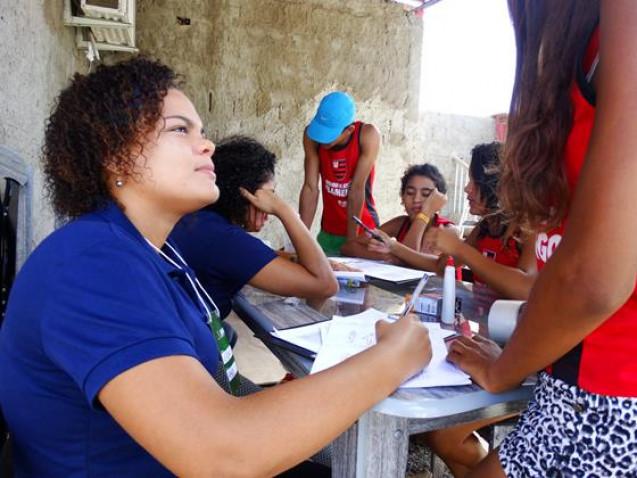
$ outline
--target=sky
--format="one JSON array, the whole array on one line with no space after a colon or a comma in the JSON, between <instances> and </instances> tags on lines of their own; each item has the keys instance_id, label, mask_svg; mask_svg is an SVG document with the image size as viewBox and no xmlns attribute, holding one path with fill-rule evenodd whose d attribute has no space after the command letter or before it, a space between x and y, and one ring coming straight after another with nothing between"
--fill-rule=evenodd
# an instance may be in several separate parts
<instances>
[{"instance_id":1,"label":"sky","mask_svg":"<svg viewBox=\"0 0 637 478\"><path fill-rule=\"evenodd\" d=\"M515 46L512 27L509 19L506 0L443 0L424 10L423 61L421 97L421 110L476 116L487 116L508 111L514 77L515 59Z\"/></svg>"}]
</instances>

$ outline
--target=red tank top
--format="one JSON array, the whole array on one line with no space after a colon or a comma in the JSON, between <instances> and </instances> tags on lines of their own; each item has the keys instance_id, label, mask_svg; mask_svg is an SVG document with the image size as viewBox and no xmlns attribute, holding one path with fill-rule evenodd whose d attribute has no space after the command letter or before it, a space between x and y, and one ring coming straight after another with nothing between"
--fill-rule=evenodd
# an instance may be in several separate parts
<instances>
[{"instance_id":1,"label":"red tank top","mask_svg":"<svg viewBox=\"0 0 637 478\"><path fill-rule=\"evenodd\" d=\"M551 366L550 371L553 375L571 384L576 385L589 392L612 396L637 396L637 355L635 351L637 344L637 287L626 303L579 344ZM571 101L573 109L573 125L565 146L564 160L567 179L571 192L575 190L580 172L586 155L595 117L594 95L582 72L590 70L596 57L598 49L598 31L596 30L591 39L578 76L578 81L573 84L571 91ZM536 254L539 271L558 247L567 224L566 218L560 226L546 233L539 234L536 244Z\"/></svg>"},{"instance_id":2,"label":"red tank top","mask_svg":"<svg viewBox=\"0 0 637 478\"><path fill-rule=\"evenodd\" d=\"M511 267L517 267L520 257L520 252L518 243L512 236L507 240L507 244L503 243L502 238L498 238L486 235L477 239L475 246L478 251L483 255L499 264ZM484 283L474 272L474 283Z\"/></svg>"},{"instance_id":3,"label":"red tank top","mask_svg":"<svg viewBox=\"0 0 637 478\"><path fill-rule=\"evenodd\" d=\"M322 183L323 213L321 226L324 231L335 235L346 236L348 220L347 213L347 199L360 154L360 134L363 123L358 121L354 123L355 129L348 142L343 148L337 150L329 149L319 146L318 150ZM375 170L373 166L365 184L365 194L360 219L369 227L373 229L379 227L379 223L372 192Z\"/></svg>"}]
</instances>

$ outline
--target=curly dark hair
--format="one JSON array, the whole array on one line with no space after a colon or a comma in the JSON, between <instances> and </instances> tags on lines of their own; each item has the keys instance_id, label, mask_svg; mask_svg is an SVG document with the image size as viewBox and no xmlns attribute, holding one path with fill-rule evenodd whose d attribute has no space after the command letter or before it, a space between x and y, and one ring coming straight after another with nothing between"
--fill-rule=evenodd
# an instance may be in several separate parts
<instances>
[{"instance_id":1,"label":"curly dark hair","mask_svg":"<svg viewBox=\"0 0 637 478\"><path fill-rule=\"evenodd\" d=\"M510 214L506 213L501 209L499 201L498 190L501 173L501 160L503 153L503 144L498 142L477 144L471 151L471 161L469 169L472 178L479 192L480 198L484 202L487 212L483 218L478 224L478 238L489 236L497 238L503 237L506 232L511 221ZM520 247L519 243L516 247Z\"/></svg>"},{"instance_id":2,"label":"curly dark hair","mask_svg":"<svg viewBox=\"0 0 637 478\"><path fill-rule=\"evenodd\" d=\"M220 214L233 223L242 227L246 227L246 216L249 203L241 194L239 188L242 187L253 193L265 183L274 177L275 171L276 156L255 139L239 135L226 138L219 142L212 158L217 176L217 182L220 192L219 200L206 208Z\"/></svg>"},{"instance_id":3,"label":"curly dark hair","mask_svg":"<svg viewBox=\"0 0 637 478\"><path fill-rule=\"evenodd\" d=\"M405 172L401 179L400 195L402 196L405 192L408 183L411 178L415 176L424 176L432 180L437 188L442 194L446 194L447 190L446 182L443 176L437 167L429 163L412 165Z\"/></svg>"},{"instance_id":4,"label":"curly dark hair","mask_svg":"<svg viewBox=\"0 0 637 478\"><path fill-rule=\"evenodd\" d=\"M107 182L107 167L125 177L134 174L134 162L143 152L143 138L154 129L161 116L163 100L169 89L180 87L178 76L167 66L145 57L137 57L111 66L101 65L92 73L87 75L75 74L70 85L61 92L46 125L45 140L43 147L43 166L47 191L56 214L72 218L101 208L112 198Z\"/></svg>"},{"instance_id":5,"label":"curly dark hair","mask_svg":"<svg viewBox=\"0 0 637 478\"><path fill-rule=\"evenodd\" d=\"M480 196L489 212L499 209L499 201L497 192L500 176L500 160L503 150L502 144L498 142L494 142L475 145L471 152L471 160L469 169L471 176L479 190Z\"/></svg>"}]
</instances>

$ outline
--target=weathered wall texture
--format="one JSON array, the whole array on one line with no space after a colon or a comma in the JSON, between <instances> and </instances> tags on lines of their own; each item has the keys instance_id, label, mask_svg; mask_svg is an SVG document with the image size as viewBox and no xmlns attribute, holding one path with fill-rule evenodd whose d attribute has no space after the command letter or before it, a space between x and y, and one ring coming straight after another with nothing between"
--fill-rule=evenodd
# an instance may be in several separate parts
<instances>
[{"instance_id":1,"label":"weathered wall texture","mask_svg":"<svg viewBox=\"0 0 637 478\"><path fill-rule=\"evenodd\" d=\"M39 164L45 121L49 114L53 100L74 71L85 68L84 62L76 53L73 30L62 25L63 0L24 0L18 1L0 0L0 144L13 150L32 167L34 174L33 183L33 243L39 242L54 227L52 214L42 194L42 180Z\"/></svg>"},{"instance_id":2,"label":"weathered wall texture","mask_svg":"<svg viewBox=\"0 0 637 478\"><path fill-rule=\"evenodd\" d=\"M435 162L453 180L450 154L466 155L473 144L493 139L493 120L428 114L420 116L417 111L421 58L422 24L418 19L406 17L400 7L381 0L222 0L138 0L138 41L140 48L170 64L188 78L187 91L193 99L213 138L219 139L229 134L241 133L251 135L268 145L280 158L277 173L278 192L286 199L296 205L303 177L302 131L323 95L333 89L346 89L356 98L360 119L376 124L382 132L384 144L377 167L376 196L382 221L402 212L397 193L400 175L408 164L423 161ZM277 246L282 242L280 226L273 220L263 234ZM177 16L190 18L190 25L178 25Z\"/></svg>"},{"instance_id":3,"label":"weathered wall texture","mask_svg":"<svg viewBox=\"0 0 637 478\"><path fill-rule=\"evenodd\" d=\"M384 144L377 167L376 196L383 221L402 211L397 197L398 181L406 165L425 160L438 164L451 180L451 153L467 154L473 143L493 139L492 120L417 113L423 23L405 16L401 8L381 0L149 0L138 0L138 46L181 71L189 82L186 88L215 140L234 133L250 134L267 144L279 157L277 188L285 199L296 205L303 176L302 132L322 95L334 89L348 90L357 101L360 119L376 124L382 132ZM0 143L20 154L33 168L34 243L42 239L54 226L51 211L43 196L39 163L44 125L54 99L74 71L85 71L88 63L74 45L73 30L62 25L62 0L26 0L15 2L0 1ZM264 234L277 245L283 242L280 227L272 220ZM180 25L177 17L190 19L190 25Z\"/></svg>"}]
</instances>

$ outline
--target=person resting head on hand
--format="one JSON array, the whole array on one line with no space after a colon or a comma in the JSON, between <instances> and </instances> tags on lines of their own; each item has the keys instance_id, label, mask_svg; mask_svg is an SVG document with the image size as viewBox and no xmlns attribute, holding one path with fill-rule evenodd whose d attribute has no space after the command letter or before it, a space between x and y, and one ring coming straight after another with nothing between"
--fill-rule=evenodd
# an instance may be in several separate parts
<instances>
[{"instance_id":1,"label":"person resting head on hand","mask_svg":"<svg viewBox=\"0 0 637 478\"><path fill-rule=\"evenodd\" d=\"M431 269L435 267L438 254L424 240L424 234L432 226L452 227L452 222L439 214L440 210L444 207L447 201L446 193L447 189L445 180L438 168L429 163L409 166L401 179L400 195L405 214L395 217L381 225L377 232L388 241L390 237L395 237L398 242L414 250L428 255ZM392 263L400 264L404 262L397 256L393 254L387 245L371 240L368 233L359 234L356 241L348 241L341 250L346 255L386 260Z\"/></svg>"},{"instance_id":2,"label":"person resting head on hand","mask_svg":"<svg viewBox=\"0 0 637 478\"><path fill-rule=\"evenodd\" d=\"M246 283L279 295L323 299L336 294L338 286L327 259L293 209L275 191L275 174L276 156L258 141L244 136L232 136L219 142L214 157L215 167L220 196L216 203L184 218L177 224L171 236L209 293L218 304L223 318L230 313L232 298ZM271 214L280 220L298 255L297 263L282 258L262 241L247 233L261 231Z\"/></svg>"}]
</instances>

